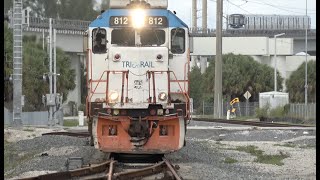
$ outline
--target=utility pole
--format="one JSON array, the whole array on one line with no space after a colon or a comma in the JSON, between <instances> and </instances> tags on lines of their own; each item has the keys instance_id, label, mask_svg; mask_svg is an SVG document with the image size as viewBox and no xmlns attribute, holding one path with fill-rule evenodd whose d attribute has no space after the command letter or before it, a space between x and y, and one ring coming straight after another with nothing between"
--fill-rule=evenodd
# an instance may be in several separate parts
<instances>
[{"instance_id":1,"label":"utility pole","mask_svg":"<svg viewBox=\"0 0 320 180\"><path fill-rule=\"evenodd\" d=\"M50 100L49 98L50 102L52 99L52 89L53 91L52 84L52 72L53 74L52 69L52 18L49 18L49 86ZM52 119L53 111L53 107L51 106L49 106L49 126L51 127L53 124Z\"/></svg>"},{"instance_id":2,"label":"utility pole","mask_svg":"<svg viewBox=\"0 0 320 180\"><path fill-rule=\"evenodd\" d=\"M307 61L308 63L307 56L308 55L307 52L308 48L307 47L307 33L309 22L307 14L307 0L306 1L306 17L308 21L308 24L306 25L305 32L305 120L307 120L308 116L307 96L308 87L307 78Z\"/></svg>"},{"instance_id":3,"label":"utility pole","mask_svg":"<svg viewBox=\"0 0 320 180\"><path fill-rule=\"evenodd\" d=\"M49 94L43 95L43 102L49 109L48 121L48 125L51 127L56 125L59 124L61 125L63 123L60 116L60 119L57 118L58 107L60 107L62 100L62 96L58 93L57 92L57 77L61 74L57 74L56 57L56 48L57 44L56 35L56 29L52 29L52 18L49 18L49 35L47 41L48 39L48 46L47 52L49 55L49 72L43 75L45 81L46 81L48 76L49 80Z\"/></svg>"},{"instance_id":4,"label":"utility pole","mask_svg":"<svg viewBox=\"0 0 320 180\"><path fill-rule=\"evenodd\" d=\"M217 4L216 23L216 52L215 63L215 67L214 96L214 118L221 118L222 116L222 30L223 2L222 0L217 0Z\"/></svg>"},{"instance_id":5,"label":"utility pole","mask_svg":"<svg viewBox=\"0 0 320 180\"><path fill-rule=\"evenodd\" d=\"M56 63L56 29L54 29L53 32L54 47L53 48L53 57L54 55L53 59L54 63L53 76L53 90L55 102L55 106L53 108L54 112L54 116L53 116L55 124L59 123L55 121L58 119L56 118L57 116L56 117L57 109L57 104L56 106L57 100L57 80Z\"/></svg>"},{"instance_id":6,"label":"utility pole","mask_svg":"<svg viewBox=\"0 0 320 180\"><path fill-rule=\"evenodd\" d=\"M20 128L22 127L22 68L23 62L22 57L23 59L22 52L23 47L22 44L22 0L14 0L13 3L13 24L12 22L13 28L13 77L12 75L13 81L13 126Z\"/></svg>"}]
</instances>

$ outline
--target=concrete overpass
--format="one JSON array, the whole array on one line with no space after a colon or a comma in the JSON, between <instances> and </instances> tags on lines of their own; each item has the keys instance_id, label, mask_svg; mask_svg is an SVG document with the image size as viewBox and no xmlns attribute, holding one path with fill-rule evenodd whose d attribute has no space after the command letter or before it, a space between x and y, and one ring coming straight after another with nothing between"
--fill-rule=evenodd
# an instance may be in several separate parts
<instances>
[{"instance_id":1,"label":"concrete overpass","mask_svg":"<svg viewBox=\"0 0 320 180\"><path fill-rule=\"evenodd\" d=\"M284 78L288 78L290 73L296 69L304 60L303 57L292 58L296 53L304 51L304 31L298 30L283 30L279 31L273 30L236 30L230 29L223 31L223 53L230 53L248 55L252 56L256 60L261 63L267 64L273 67L274 42L273 35L285 32L287 34L277 39L277 48L278 62L279 64L278 69ZM70 101L74 101L78 107L81 103L81 74L80 69L84 64L86 56L83 52L83 36L85 31L90 23L89 21L71 20L61 20L53 19L53 28L57 28L57 46L70 55L72 63L72 68L76 69L76 88L69 94L67 102ZM215 56L215 32L213 29L197 30L190 29L194 44L194 50L191 54L193 60L196 65L196 59L202 59L202 62L206 62L207 57ZM40 42L42 42L42 38L48 36L49 20L35 17L29 17L29 25L24 27L24 35L35 35ZM308 30L308 53L312 55L316 52L316 30ZM284 68L288 68L290 66L289 70ZM310 58L315 59L315 57Z\"/></svg>"}]
</instances>

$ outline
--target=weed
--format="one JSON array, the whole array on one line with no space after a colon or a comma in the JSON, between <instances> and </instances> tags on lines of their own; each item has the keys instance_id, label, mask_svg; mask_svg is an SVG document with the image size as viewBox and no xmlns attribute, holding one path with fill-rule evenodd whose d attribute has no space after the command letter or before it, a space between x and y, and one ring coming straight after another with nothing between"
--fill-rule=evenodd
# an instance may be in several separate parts
<instances>
[{"instance_id":1,"label":"weed","mask_svg":"<svg viewBox=\"0 0 320 180\"><path fill-rule=\"evenodd\" d=\"M255 162L267 164L271 164L280 166L284 164L283 163L282 160L290 156L282 152L278 153L280 154L274 155L269 155L263 154L263 152L262 150L258 150L257 147L250 145L248 146L238 146L235 150L246 152L257 157L254 161Z\"/></svg>"},{"instance_id":2,"label":"weed","mask_svg":"<svg viewBox=\"0 0 320 180\"><path fill-rule=\"evenodd\" d=\"M72 120L64 120L63 125L64 126L70 127L74 126L78 126L78 121Z\"/></svg>"},{"instance_id":3,"label":"weed","mask_svg":"<svg viewBox=\"0 0 320 180\"><path fill-rule=\"evenodd\" d=\"M23 129L23 131L32 132L36 130L32 129L26 128L28 129Z\"/></svg>"},{"instance_id":4,"label":"weed","mask_svg":"<svg viewBox=\"0 0 320 180\"><path fill-rule=\"evenodd\" d=\"M301 148L307 149L316 148L316 144L310 144L306 145L298 146Z\"/></svg>"},{"instance_id":5,"label":"weed","mask_svg":"<svg viewBox=\"0 0 320 180\"><path fill-rule=\"evenodd\" d=\"M25 154L23 154L19 155L19 154L15 149L13 144L6 141L4 141L4 173L6 178L9 178L14 176L12 169L13 169L24 162L25 162L33 158L36 153L37 152L32 152Z\"/></svg>"},{"instance_id":6,"label":"weed","mask_svg":"<svg viewBox=\"0 0 320 180\"><path fill-rule=\"evenodd\" d=\"M281 153L277 155L263 155L263 154L256 157L258 158L254 161L257 162L267 164L271 164L280 166L285 164L281 161L284 159L290 156L282 153Z\"/></svg>"},{"instance_id":7,"label":"weed","mask_svg":"<svg viewBox=\"0 0 320 180\"><path fill-rule=\"evenodd\" d=\"M257 147L250 145L248 146L238 146L236 149L236 150L246 152L252 154L250 155L254 155L256 156L263 153L263 152L262 150L258 150L256 149Z\"/></svg>"},{"instance_id":8,"label":"weed","mask_svg":"<svg viewBox=\"0 0 320 180\"><path fill-rule=\"evenodd\" d=\"M283 144L276 144L273 146L279 146L290 147L294 148L292 147L296 147L296 145L292 143L287 143Z\"/></svg>"},{"instance_id":9,"label":"weed","mask_svg":"<svg viewBox=\"0 0 320 180\"><path fill-rule=\"evenodd\" d=\"M228 158L224 158L226 159L222 162L230 164L238 162L237 160L229 157L226 157Z\"/></svg>"}]
</instances>

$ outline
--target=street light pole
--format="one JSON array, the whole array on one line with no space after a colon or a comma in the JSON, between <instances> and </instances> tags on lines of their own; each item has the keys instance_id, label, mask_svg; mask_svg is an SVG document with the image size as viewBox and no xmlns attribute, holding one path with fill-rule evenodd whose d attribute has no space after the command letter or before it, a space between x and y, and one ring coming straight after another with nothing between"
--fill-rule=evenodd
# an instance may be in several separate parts
<instances>
[{"instance_id":1,"label":"street light pole","mask_svg":"<svg viewBox=\"0 0 320 180\"><path fill-rule=\"evenodd\" d=\"M285 33L281 33L281 34L274 35L274 46L275 44L274 51L274 59L275 57L274 62L274 90L276 93L277 89L277 73L276 75L277 67L277 43L276 38L280 36L285 35Z\"/></svg>"}]
</instances>

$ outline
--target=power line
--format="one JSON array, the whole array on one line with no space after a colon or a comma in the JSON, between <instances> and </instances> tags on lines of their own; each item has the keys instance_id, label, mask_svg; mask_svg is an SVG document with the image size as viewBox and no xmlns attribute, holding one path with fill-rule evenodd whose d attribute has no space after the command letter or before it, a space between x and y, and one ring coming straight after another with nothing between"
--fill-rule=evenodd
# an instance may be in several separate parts
<instances>
[{"instance_id":1,"label":"power line","mask_svg":"<svg viewBox=\"0 0 320 180\"><path fill-rule=\"evenodd\" d=\"M275 5L273 6L281 7L287 9L295 9L305 11L306 9L304 8L298 8L294 7L282 6L276 5L269 3L261 2L269 5ZM307 9L309 11L313 11L316 12L316 10L312 9ZM249 1L247 0L241 0L244 1ZM260 2L262 1L257 0Z\"/></svg>"},{"instance_id":2,"label":"power line","mask_svg":"<svg viewBox=\"0 0 320 180\"><path fill-rule=\"evenodd\" d=\"M227 2L234 6L235 6L244 11L250 14L253 14L248 11L240 7L240 6L233 3L228 0L227 1Z\"/></svg>"},{"instance_id":3,"label":"power line","mask_svg":"<svg viewBox=\"0 0 320 180\"><path fill-rule=\"evenodd\" d=\"M263 2L259 2L250 0L251 1L245 0L248 2L259 4L264 5L266 5L280 10L290 12L301 14L305 14L304 13L290 10L284 8L280 8L283 6L280 6L276 5ZM309 13L312 14L314 13Z\"/></svg>"}]
</instances>

